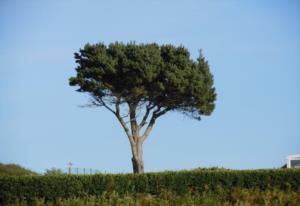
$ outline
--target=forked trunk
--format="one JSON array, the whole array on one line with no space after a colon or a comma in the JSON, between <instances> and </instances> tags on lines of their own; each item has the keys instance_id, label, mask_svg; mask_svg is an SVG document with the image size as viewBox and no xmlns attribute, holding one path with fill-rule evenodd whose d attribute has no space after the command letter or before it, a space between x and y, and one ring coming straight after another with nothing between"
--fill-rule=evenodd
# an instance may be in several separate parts
<instances>
[{"instance_id":1,"label":"forked trunk","mask_svg":"<svg viewBox=\"0 0 300 206\"><path fill-rule=\"evenodd\" d=\"M139 124L137 122L136 116L136 111L138 104L138 103L129 104L129 116L130 118L131 132L124 121L120 115L120 110L118 105L119 101L117 101L116 112L115 114L123 127L129 139L132 151L132 158L133 172L136 174L144 173L143 151L142 145L145 140L149 135L151 131L157 117L163 114L164 113L158 113L160 112L160 108L156 109L153 113L149 123L148 124L145 130L143 135L140 136L140 132L144 125L145 125L150 112L155 106L151 105L152 104L147 105L146 112L144 116Z\"/></svg>"},{"instance_id":2,"label":"forked trunk","mask_svg":"<svg viewBox=\"0 0 300 206\"><path fill-rule=\"evenodd\" d=\"M132 160L133 168L133 172L137 174L144 173L144 169L143 154L142 141L137 141L135 145L131 145L132 147L132 156L133 154Z\"/></svg>"}]
</instances>

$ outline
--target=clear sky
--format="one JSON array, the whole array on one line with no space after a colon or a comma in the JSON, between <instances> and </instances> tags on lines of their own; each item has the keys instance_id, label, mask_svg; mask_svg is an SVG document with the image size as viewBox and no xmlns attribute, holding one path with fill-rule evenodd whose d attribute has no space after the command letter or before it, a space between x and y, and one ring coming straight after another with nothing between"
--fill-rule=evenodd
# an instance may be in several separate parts
<instances>
[{"instance_id":1,"label":"clear sky","mask_svg":"<svg viewBox=\"0 0 300 206\"><path fill-rule=\"evenodd\" d=\"M76 167L93 168L108 172L132 172L131 153L128 140L115 117L103 108L81 108L88 100L88 96L74 91L76 88L68 86L68 78L75 74L75 65L73 54L87 43L103 42L108 43L116 41L144 43L155 42L161 44L170 43L176 45L182 44L189 49L193 58L197 57L200 48L209 62L214 77L217 94L216 108L211 116L203 118L200 122L188 118L180 114L170 113L159 119L151 135L144 144L145 171L156 171L186 169L215 166L240 169L265 168L281 167L284 163L287 155L300 153L300 0L264 1L258 0L244 1L240 0L170 1L149 0L103 1L16 1L2 0L0 4L0 157L1 163L16 163L39 172L52 167L65 168L70 160Z\"/></svg>"}]
</instances>

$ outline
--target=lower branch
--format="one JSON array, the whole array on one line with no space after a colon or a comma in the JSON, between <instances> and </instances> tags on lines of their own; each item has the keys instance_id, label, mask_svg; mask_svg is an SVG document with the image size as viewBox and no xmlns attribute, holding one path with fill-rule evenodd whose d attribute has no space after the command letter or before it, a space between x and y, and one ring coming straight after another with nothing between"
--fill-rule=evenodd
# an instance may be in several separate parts
<instances>
[{"instance_id":1,"label":"lower branch","mask_svg":"<svg viewBox=\"0 0 300 206\"><path fill-rule=\"evenodd\" d=\"M159 108L153 112L151 119L142 137L141 136L141 141L144 142L147 138L152 130L153 127L157 118L161 116L167 112L171 110L167 108L163 110L159 110L161 109Z\"/></svg>"},{"instance_id":2,"label":"lower branch","mask_svg":"<svg viewBox=\"0 0 300 206\"><path fill-rule=\"evenodd\" d=\"M119 108L120 103L120 99L118 98L116 102L116 110L115 115L119 121L127 135L129 139L131 145L134 145L135 143L133 136L133 135L130 131L123 119L120 114L120 106Z\"/></svg>"}]
</instances>

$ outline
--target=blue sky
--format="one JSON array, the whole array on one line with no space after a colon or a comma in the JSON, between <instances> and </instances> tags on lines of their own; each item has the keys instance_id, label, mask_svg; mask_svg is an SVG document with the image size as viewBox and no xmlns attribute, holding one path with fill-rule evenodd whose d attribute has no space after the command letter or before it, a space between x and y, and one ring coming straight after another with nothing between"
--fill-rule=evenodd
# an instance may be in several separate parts
<instances>
[{"instance_id":1,"label":"blue sky","mask_svg":"<svg viewBox=\"0 0 300 206\"><path fill-rule=\"evenodd\" d=\"M76 167L94 168L104 172L132 172L129 142L115 117L103 108L79 108L87 102L87 95L75 92L75 88L68 85L68 78L75 74L75 64L73 54L88 42L93 43L101 42L108 43L116 41L144 43L155 42L161 44L170 43L176 45L182 44L189 49L193 58L197 57L199 49L202 49L214 75L217 94L216 108L212 115L204 118L199 122L188 118L180 114L170 113L158 120L151 135L144 144L145 171L173 170L215 166L238 169L273 168L283 166L287 155L300 153L300 4L298 0L266 1L224 1L218 0L208 1L136 1L1 1L0 6L0 141L0 163L16 163L40 172L52 167L65 168L70 160Z\"/></svg>"}]
</instances>

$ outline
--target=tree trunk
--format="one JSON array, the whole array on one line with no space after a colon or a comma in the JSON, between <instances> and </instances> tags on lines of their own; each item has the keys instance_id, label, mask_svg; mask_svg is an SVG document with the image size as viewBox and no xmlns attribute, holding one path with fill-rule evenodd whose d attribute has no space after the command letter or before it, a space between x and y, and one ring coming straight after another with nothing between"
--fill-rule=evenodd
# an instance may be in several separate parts
<instances>
[{"instance_id":1,"label":"tree trunk","mask_svg":"<svg viewBox=\"0 0 300 206\"><path fill-rule=\"evenodd\" d=\"M143 154L142 141L138 139L135 145L132 145L132 156L133 154L132 160L133 168L133 172L137 174L144 173L144 169Z\"/></svg>"}]
</instances>

